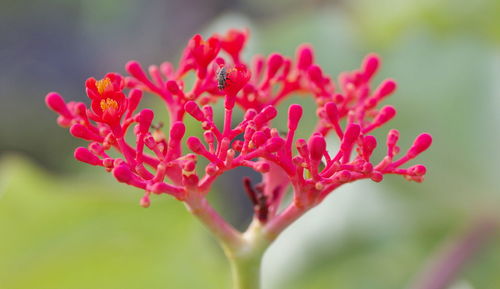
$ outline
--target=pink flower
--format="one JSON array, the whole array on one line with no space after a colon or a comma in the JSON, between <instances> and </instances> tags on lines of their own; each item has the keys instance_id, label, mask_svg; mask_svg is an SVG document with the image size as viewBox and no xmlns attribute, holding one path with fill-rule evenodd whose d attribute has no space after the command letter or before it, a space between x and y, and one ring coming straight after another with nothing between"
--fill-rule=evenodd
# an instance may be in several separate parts
<instances>
[{"instance_id":1,"label":"pink flower","mask_svg":"<svg viewBox=\"0 0 500 289\"><path fill-rule=\"evenodd\" d=\"M381 104L396 90L396 82L389 78L376 87L371 83L380 66L380 58L373 54L366 57L359 69L341 74L337 82L326 74L321 66L315 63L314 51L310 45L301 45L293 59L277 53L264 57L257 56L251 66L241 60L241 52L247 40L248 31L231 30L226 36L212 36L206 41L198 34L189 41L178 69L166 62L159 66L150 66L147 74L137 61L127 63L128 78L110 72L101 80L89 79L86 83L87 94L90 99L90 110L82 103L66 103L57 93L49 93L46 98L47 105L59 115L58 124L69 128L74 136L87 141L87 147L76 148L75 159L95 166L99 166L112 173L118 181L139 188L145 192L139 204L147 208L151 203L151 194L168 194L188 204L200 218L218 218L215 213L205 213L193 208L207 208L205 195L210 192L214 181L224 173L238 167L249 167L263 175L263 182L254 186L245 178L244 187L254 207L255 219L265 225L270 235L277 234L301 214L319 203L334 190L343 184L363 179L379 182L388 174L402 175L410 181L422 182L427 171L424 165L403 166L430 147L433 138L427 133L420 134L406 153L399 157L399 131L390 130L385 141L386 148L380 148L379 142L371 133L397 116L394 106ZM273 123L278 114L277 105L294 93L307 94L313 98L317 106L315 111L308 111L296 104L290 106L288 112L288 131L280 132ZM167 105L170 115L170 125L164 133L152 110L146 109L136 112L144 90L159 96ZM307 139L296 139L295 135L303 116L317 119L316 127ZM183 122L187 116L197 120L204 132L202 137L191 136L184 138L186 128ZM215 123L212 104L224 97L224 122L221 127ZM288 189L293 191L293 203L283 211L279 210ZM186 87L183 76L190 71L196 72L197 78L192 87ZM218 229L215 225L211 227L218 235L231 234L234 230L228 225ZM338 139L339 147L329 149L326 138L331 133ZM245 111L243 119L236 121L233 117L235 106ZM373 159L373 153L378 148L387 152L381 160ZM198 157L207 158L208 164L199 171ZM220 56L221 47L231 57L227 60ZM122 156L115 157L107 152L115 150ZM135 138L133 142L126 141L125 135ZM189 152L182 151L183 142L187 145ZM127 97L124 93L125 85L130 90Z\"/></svg>"}]
</instances>

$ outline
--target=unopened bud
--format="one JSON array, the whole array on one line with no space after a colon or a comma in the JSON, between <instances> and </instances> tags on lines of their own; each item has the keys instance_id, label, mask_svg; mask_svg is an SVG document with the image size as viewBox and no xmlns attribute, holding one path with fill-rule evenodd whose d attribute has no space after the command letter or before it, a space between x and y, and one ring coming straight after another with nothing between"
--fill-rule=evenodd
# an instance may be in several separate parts
<instances>
[{"instance_id":1,"label":"unopened bud","mask_svg":"<svg viewBox=\"0 0 500 289\"><path fill-rule=\"evenodd\" d=\"M311 159L315 161L320 161L326 149L326 142L323 136L317 135L313 135L315 136L312 136L309 142L309 146L310 154Z\"/></svg>"},{"instance_id":2,"label":"unopened bud","mask_svg":"<svg viewBox=\"0 0 500 289\"><path fill-rule=\"evenodd\" d=\"M82 147L78 147L75 151L74 153L74 157L78 160L82 162L88 163L88 164L96 166L97 165L102 165L102 160L100 159L86 148Z\"/></svg>"},{"instance_id":3,"label":"unopened bud","mask_svg":"<svg viewBox=\"0 0 500 289\"><path fill-rule=\"evenodd\" d=\"M408 154L409 157L412 158L416 157L418 155L429 148L431 146L432 142L432 137L431 135L427 133L423 133L418 136L415 140L411 148L409 149Z\"/></svg>"},{"instance_id":4,"label":"unopened bud","mask_svg":"<svg viewBox=\"0 0 500 289\"><path fill-rule=\"evenodd\" d=\"M295 131L302 116L303 111L302 106L301 106L297 104L294 104L289 107L288 116L288 128L291 130Z\"/></svg>"}]
</instances>

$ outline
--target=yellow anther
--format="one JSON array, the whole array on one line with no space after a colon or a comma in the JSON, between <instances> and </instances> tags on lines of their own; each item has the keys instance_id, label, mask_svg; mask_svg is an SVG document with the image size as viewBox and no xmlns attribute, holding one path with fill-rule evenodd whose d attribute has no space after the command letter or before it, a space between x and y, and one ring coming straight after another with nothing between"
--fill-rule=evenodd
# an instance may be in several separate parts
<instances>
[{"instance_id":1,"label":"yellow anther","mask_svg":"<svg viewBox=\"0 0 500 289\"><path fill-rule=\"evenodd\" d=\"M111 80L107 77L97 81L96 82L95 84L99 93L100 94L101 94L107 89L110 84L111 86Z\"/></svg>"},{"instance_id":2,"label":"yellow anther","mask_svg":"<svg viewBox=\"0 0 500 289\"><path fill-rule=\"evenodd\" d=\"M117 101L114 100L109 98L105 98L107 99L102 99L100 103L100 106L103 111L110 110L116 110L118 109L118 105Z\"/></svg>"}]
</instances>

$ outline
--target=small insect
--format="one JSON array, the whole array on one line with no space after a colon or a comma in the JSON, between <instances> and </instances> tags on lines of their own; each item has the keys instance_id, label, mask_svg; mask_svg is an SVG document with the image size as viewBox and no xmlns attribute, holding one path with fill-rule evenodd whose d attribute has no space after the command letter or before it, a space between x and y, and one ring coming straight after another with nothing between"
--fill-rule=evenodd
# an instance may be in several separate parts
<instances>
[{"instance_id":1,"label":"small insect","mask_svg":"<svg viewBox=\"0 0 500 289\"><path fill-rule=\"evenodd\" d=\"M230 79L228 76L228 74L225 67L223 66L222 66L217 73L217 78L218 86L219 90L223 90L227 85L227 80L231 80Z\"/></svg>"},{"instance_id":2,"label":"small insect","mask_svg":"<svg viewBox=\"0 0 500 289\"><path fill-rule=\"evenodd\" d=\"M164 125L163 122L160 121L158 124L152 124L151 127L152 129L159 130L162 128L163 128Z\"/></svg>"},{"instance_id":3,"label":"small insect","mask_svg":"<svg viewBox=\"0 0 500 289\"><path fill-rule=\"evenodd\" d=\"M162 129L164 125L161 121L157 124L152 124L151 127L154 131L153 130L152 135L156 142L161 142L165 140L166 139L165 135L161 129Z\"/></svg>"}]
</instances>

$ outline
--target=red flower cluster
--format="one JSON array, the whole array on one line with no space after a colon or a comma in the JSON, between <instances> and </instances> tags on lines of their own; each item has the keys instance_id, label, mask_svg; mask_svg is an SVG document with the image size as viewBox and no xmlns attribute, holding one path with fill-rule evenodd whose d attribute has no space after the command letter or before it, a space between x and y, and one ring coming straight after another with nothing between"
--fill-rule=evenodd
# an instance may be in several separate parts
<instances>
[{"instance_id":1,"label":"red flower cluster","mask_svg":"<svg viewBox=\"0 0 500 289\"><path fill-rule=\"evenodd\" d=\"M399 174L410 180L421 182L427 169L422 165L400 168L431 146L432 138L428 133L420 134L402 157L397 157L400 150L398 146L399 133L396 129L388 132L386 143L387 155L378 163L371 158L378 141L369 133L390 121L397 114L393 106L378 107L396 88L396 83L389 78L373 90L371 82L380 65L379 56L368 55L359 69L342 74L337 83L315 63L313 49L308 45L300 46L294 59L275 53L267 57L257 56L249 67L241 58L241 53L248 36L248 31L231 30L224 36L214 35L205 41L200 35L195 35L187 45L177 70L169 61L157 66L150 66L147 74L138 62L132 61L125 66L130 76L123 77L115 73L108 74L101 80L90 79L86 81L87 94L91 101L90 109L84 103L66 102L56 93L49 93L46 98L47 105L59 114L58 124L69 128L72 135L90 142L88 146L75 149L75 157L80 161L103 167L114 175L118 181L137 187L146 191L140 203L146 207L150 204L149 195L166 193L188 203L204 198L217 178L226 171L242 166L249 167L263 175L262 183L254 187L246 179L245 188L254 205L256 218L262 223L275 222L275 226L281 226L280 216L290 214L290 210L306 210L317 204L340 185L360 179L370 179L379 183L385 174ZM307 94L314 98L317 105L318 124L308 139L295 139L295 134L304 109L299 105L291 105L288 110L288 132L282 133L271 125L278 113L277 106L284 98L296 93ZM154 114L152 110L146 109L136 112L143 92L150 92L162 98L170 114L168 138L153 124ZM202 140L195 136L188 137L184 142L192 153L183 153L182 148L185 132L184 118L187 114L199 121L204 131ZM212 104L224 97L224 121L222 126L216 125ZM281 213L279 209L291 185L295 197L290 208ZM339 147L334 151L328 151L325 137L331 132L339 139ZM235 122L232 115L236 105L246 113L241 121ZM184 78L188 73L195 73L196 80L190 89L185 86ZM204 170L196 170L199 155L209 161ZM114 148L124 157L111 157L107 152ZM124 140L127 133L135 136L135 144ZM129 89L127 97L122 90Z\"/></svg>"}]
</instances>

